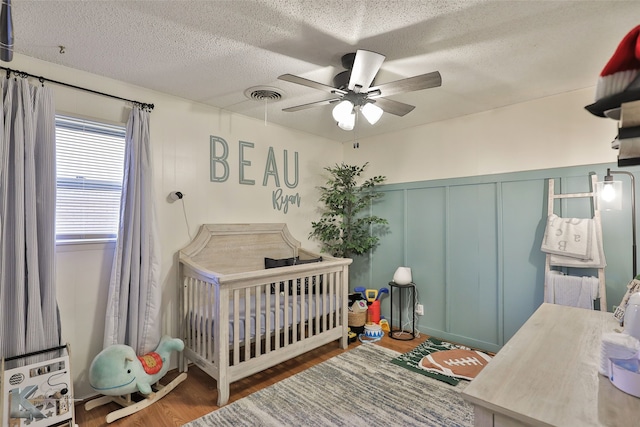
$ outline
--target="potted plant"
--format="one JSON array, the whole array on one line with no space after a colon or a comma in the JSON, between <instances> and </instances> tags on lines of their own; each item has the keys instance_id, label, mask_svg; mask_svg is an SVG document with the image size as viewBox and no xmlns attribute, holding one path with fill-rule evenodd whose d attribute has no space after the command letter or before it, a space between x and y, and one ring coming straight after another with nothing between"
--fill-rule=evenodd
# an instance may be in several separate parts
<instances>
[{"instance_id":1,"label":"potted plant","mask_svg":"<svg viewBox=\"0 0 640 427\"><path fill-rule=\"evenodd\" d=\"M372 233L371 226L382 226L388 224L387 220L374 215L369 215L368 211L372 202L382 197L384 193L374 191L375 186L384 182L385 176L375 176L366 180L361 184L357 183L368 165L358 166L347 165L343 164L323 168L331 174L324 187L320 187L321 195L319 200L325 205L320 220L312 223L313 230L310 234L310 238L315 238L321 242L321 250L337 257L349 258L353 255L362 255L374 248L378 243L379 238Z\"/></svg>"}]
</instances>

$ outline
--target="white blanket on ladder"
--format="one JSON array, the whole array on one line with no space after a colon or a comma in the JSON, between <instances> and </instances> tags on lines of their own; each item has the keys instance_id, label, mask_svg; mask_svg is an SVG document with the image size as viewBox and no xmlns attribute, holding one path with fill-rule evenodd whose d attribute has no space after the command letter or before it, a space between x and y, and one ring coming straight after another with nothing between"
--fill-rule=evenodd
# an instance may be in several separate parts
<instances>
[{"instance_id":1,"label":"white blanket on ladder","mask_svg":"<svg viewBox=\"0 0 640 427\"><path fill-rule=\"evenodd\" d=\"M543 252L586 260L591 259L592 241L594 228L592 219L572 218L562 218L554 214L548 216L544 238L541 248Z\"/></svg>"},{"instance_id":2,"label":"white blanket on ladder","mask_svg":"<svg viewBox=\"0 0 640 427\"><path fill-rule=\"evenodd\" d=\"M606 264L602 243L602 236L596 221L592 219L562 218L552 213L548 218L545 233L541 247L542 251L550 254L550 265L583 268L604 268Z\"/></svg>"},{"instance_id":3,"label":"white blanket on ladder","mask_svg":"<svg viewBox=\"0 0 640 427\"><path fill-rule=\"evenodd\" d=\"M598 298L599 290L599 280L597 277L577 276L566 275L561 272L555 270L551 270L546 274L545 281L545 302L568 306L584 308L594 310L594 300Z\"/></svg>"}]
</instances>

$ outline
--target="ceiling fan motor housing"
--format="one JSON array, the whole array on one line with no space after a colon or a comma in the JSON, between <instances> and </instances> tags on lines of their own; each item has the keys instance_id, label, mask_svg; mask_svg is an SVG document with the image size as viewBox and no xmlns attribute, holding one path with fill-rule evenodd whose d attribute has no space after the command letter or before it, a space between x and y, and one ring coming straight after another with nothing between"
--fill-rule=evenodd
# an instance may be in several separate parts
<instances>
[{"instance_id":1,"label":"ceiling fan motor housing","mask_svg":"<svg viewBox=\"0 0 640 427\"><path fill-rule=\"evenodd\" d=\"M347 90L348 85L351 75L351 70L347 70L341 72L334 76L333 81L334 86L339 89L343 90Z\"/></svg>"},{"instance_id":2,"label":"ceiling fan motor housing","mask_svg":"<svg viewBox=\"0 0 640 427\"><path fill-rule=\"evenodd\" d=\"M343 67L344 68L348 70L352 70L356 55L356 52L351 52L353 53L348 53L342 56L341 59L341 63Z\"/></svg>"}]
</instances>

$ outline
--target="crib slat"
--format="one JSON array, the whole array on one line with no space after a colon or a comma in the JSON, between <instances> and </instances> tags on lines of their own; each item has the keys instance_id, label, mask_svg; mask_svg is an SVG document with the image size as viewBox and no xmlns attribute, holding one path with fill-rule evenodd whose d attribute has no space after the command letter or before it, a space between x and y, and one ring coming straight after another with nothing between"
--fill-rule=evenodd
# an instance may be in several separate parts
<instances>
[{"instance_id":1,"label":"crib slat","mask_svg":"<svg viewBox=\"0 0 640 427\"><path fill-rule=\"evenodd\" d=\"M245 304L244 311L244 352L245 354L244 359L245 361L250 359L251 341L251 326L252 322L251 299L251 288L248 287L244 289L244 300ZM255 316L258 316L259 306L255 308L256 311Z\"/></svg>"},{"instance_id":2,"label":"crib slat","mask_svg":"<svg viewBox=\"0 0 640 427\"><path fill-rule=\"evenodd\" d=\"M198 280L199 288L199 298L198 307L200 308L202 317L202 330L199 336L200 344L200 353L203 357L207 358L207 347L206 343L210 334L210 320L212 317L210 313L211 305L210 307L208 295L210 291L210 285L202 280Z\"/></svg>"},{"instance_id":3,"label":"crib slat","mask_svg":"<svg viewBox=\"0 0 640 427\"><path fill-rule=\"evenodd\" d=\"M297 277L299 278L294 279L291 286L291 290L294 294L292 304L292 343L298 342L298 336L301 336L300 325L304 316L304 287L303 278ZM298 288L297 281L300 280L300 286L299 295L295 295L298 293L297 288Z\"/></svg>"},{"instance_id":4,"label":"crib slat","mask_svg":"<svg viewBox=\"0 0 640 427\"><path fill-rule=\"evenodd\" d=\"M195 304L195 296L197 289L197 280L191 283L190 292L190 305L192 312L194 316L193 321L196 326L192 332L191 343L193 348L197 353L197 335L202 326L197 322L200 322L200 317Z\"/></svg>"},{"instance_id":5,"label":"crib slat","mask_svg":"<svg viewBox=\"0 0 640 427\"><path fill-rule=\"evenodd\" d=\"M194 314L194 322L196 326L195 330L193 332L192 340L192 344L194 351L198 352L198 335L202 328L201 321L202 319L199 311L197 305L197 299L198 281L194 280L192 283L190 295L190 304L192 311Z\"/></svg>"},{"instance_id":6,"label":"crib slat","mask_svg":"<svg viewBox=\"0 0 640 427\"><path fill-rule=\"evenodd\" d=\"M279 293L277 290L278 288L277 283L276 285L275 301L274 308L275 308L274 313L274 351L280 349L280 340L279 333L281 326L280 317L281 301Z\"/></svg>"},{"instance_id":7,"label":"crib slat","mask_svg":"<svg viewBox=\"0 0 640 427\"><path fill-rule=\"evenodd\" d=\"M261 353L262 329L262 310L261 305L262 285L259 285L254 288L254 295L256 310L255 340L255 357L258 357ZM268 307L270 306L265 306L265 317L268 313Z\"/></svg>"},{"instance_id":8,"label":"crib slat","mask_svg":"<svg viewBox=\"0 0 640 427\"><path fill-rule=\"evenodd\" d=\"M183 285L184 292L183 299L183 308L184 312L183 318L186 317L185 326L188 330L184 331L185 344L188 348L192 348L192 342L191 338L195 327L195 323L194 314L191 308L190 303L191 281L193 280L189 277L185 277Z\"/></svg>"},{"instance_id":9,"label":"crib slat","mask_svg":"<svg viewBox=\"0 0 640 427\"><path fill-rule=\"evenodd\" d=\"M285 347L289 344L289 330L290 318L289 309L291 306L289 293L287 290L287 286L285 283L284 302L284 313L283 336L283 342L282 346Z\"/></svg>"},{"instance_id":10,"label":"crib slat","mask_svg":"<svg viewBox=\"0 0 640 427\"><path fill-rule=\"evenodd\" d=\"M322 316L322 310L317 309L319 306L324 307L323 300L323 293L320 289L319 277L317 274L309 279L311 283L315 285L313 304L315 306L311 307L312 302L309 303L310 307L310 317L313 316L317 318ZM312 328L312 322L309 323L309 329L314 329L314 335L320 334L321 330L317 326L317 324L313 324Z\"/></svg>"},{"instance_id":11,"label":"crib slat","mask_svg":"<svg viewBox=\"0 0 640 427\"><path fill-rule=\"evenodd\" d=\"M206 326L204 330L206 345L206 356L207 360L211 360L213 353L213 335L212 331L214 315L213 310L214 304L215 302L214 297L213 286L205 282L204 284L207 289L207 295L205 303L207 309Z\"/></svg>"},{"instance_id":12,"label":"crib slat","mask_svg":"<svg viewBox=\"0 0 640 427\"><path fill-rule=\"evenodd\" d=\"M265 311L265 334L264 345L265 353L269 353L271 350L271 328L272 324L271 320L270 311ZM266 283L265 288L265 307L271 307L271 297L272 295L270 291L270 285Z\"/></svg>"},{"instance_id":13,"label":"crib slat","mask_svg":"<svg viewBox=\"0 0 640 427\"><path fill-rule=\"evenodd\" d=\"M307 292L301 297L301 301L300 328L301 340L311 337L310 325L311 326L310 320L312 316L311 306L310 302L315 298L314 292L312 284L312 276L308 276L301 279L301 287Z\"/></svg>"},{"instance_id":14,"label":"crib slat","mask_svg":"<svg viewBox=\"0 0 640 427\"><path fill-rule=\"evenodd\" d=\"M329 311L330 306L332 298L330 293L325 284L327 281L327 274L320 274L318 277L318 283L322 282L322 292L320 293L322 300L322 330L326 332L329 328L329 321L331 318L331 311Z\"/></svg>"},{"instance_id":15,"label":"crib slat","mask_svg":"<svg viewBox=\"0 0 640 427\"><path fill-rule=\"evenodd\" d=\"M331 273L327 275L327 280L331 287L332 291L331 309L333 314L332 319L333 323L332 328L337 328L341 323L341 309L342 305L348 306L348 301L343 301L342 294L339 287L338 278L338 273Z\"/></svg>"},{"instance_id":16,"label":"crib slat","mask_svg":"<svg viewBox=\"0 0 640 427\"><path fill-rule=\"evenodd\" d=\"M183 338L186 346L190 348L191 344L190 336L194 328L194 324L193 313L190 309L189 302L189 283L191 279L189 277L185 276L183 280L183 292L182 299L183 309L182 318L185 323L183 331ZM185 364L187 363L185 360Z\"/></svg>"},{"instance_id":17,"label":"crib slat","mask_svg":"<svg viewBox=\"0 0 640 427\"><path fill-rule=\"evenodd\" d=\"M324 274L323 276L322 283L324 283L324 289L326 293L325 298L325 304L327 307L326 311L327 315L327 321L326 325L328 330L333 328L333 319L335 315L333 302L336 298L335 295L336 295L331 285L332 279L331 281L332 274Z\"/></svg>"},{"instance_id":18,"label":"crib slat","mask_svg":"<svg viewBox=\"0 0 640 427\"><path fill-rule=\"evenodd\" d=\"M234 289L232 298L233 304L233 365L238 365L240 361L239 354L239 341L240 343L239 334L239 329L240 318L239 314L240 310L239 303L239 289ZM224 320L221 321L224 322Z\"/></svg>"},{"instance_id":19,"label":"crib slat","mask_svg":"<svg viewBox=\"0 0 640 427\"><path fill-rule=\"evenodd\" d=\"M318 283L322 283L322 289L320 292L322 311L322 315L327 318L330 317L331 312L330 309L330 303L333 299L333 297L327 275L320 274L317 278ZM323 325L328 325L328 321L326 324L324 319L323 321Z\"/></svg>"},{"instance_id":20,"label":"crib slat","mask_svg":"<svg viewBox=\"0 0 640 427\"><path fill-rule=\"evenodd\" d=\"M196 306L200 314L201 322L201 331L197 337L197 343L198 353L202 356L206 356L206 350L204 345L204 341L206 334L208 318L206 315L206 284L202 281L198 279L198 284L197 289L195 306Z\"/></svg>"},{"instance_id":21,"label":"crib slat","mask_svg":"<svg viewBox=\"0 0 640 427\"><path fill-rule=\"evenodd\" d=\"M198 325L199 320L199 313L198 313L194 303L195 299L195 293L197 289L197 281L192 281L190 288L189 302L193 315L193 321L196 326L192 332L191 340L191 344L193 348L197 351L197 347L196 343L197 335L202 327Z\"/></svg>"},{"instance_id":22,"label":"crib slat","mask_svg":"<svg viewBox=\"0 0 640 427\"><path fill-rule=\"evenodd\" d=\"M326 312L328 317L327 328L331 330L334 326L334 320L336 315L335 310L335 302L337 297L335 293L335 290L332 286L331 274L323 274L323 283L325 284L323 287L327 293L326 296Z\"/></svg>"}]
</instances>

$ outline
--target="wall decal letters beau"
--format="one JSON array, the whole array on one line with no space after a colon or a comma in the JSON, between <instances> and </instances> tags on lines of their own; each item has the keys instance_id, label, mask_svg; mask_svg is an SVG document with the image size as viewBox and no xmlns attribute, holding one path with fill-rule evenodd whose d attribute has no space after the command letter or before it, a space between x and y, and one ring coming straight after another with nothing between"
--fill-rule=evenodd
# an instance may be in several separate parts
<instances>
[{"instance_id":1,"label":"wall decal letters beau","mask_svg":"<svg viewBox=\"0 0 640 427\"><path fill-rule=\"evenodd\" d=\"M281 211L286 214L292 205L300 207L301 197L299 193L291 194L285 194L281 187L277 161L273 147L269 147L264 169L262 186L266 187L271 180L276 188L272 193L272 208ZM223 138L211 135L210 140L210 182L225 183L230 175L229 155L230 151L227 141ZM247 159L247 152L255 147L254 143L243 141L238 141L238 169L239 185L255 185L255 180L247 178L247 170L252 166L252 161ZM293 155L293 181L290 181L290 170L288 150L283 150L284 183L286 187L292 189L297 187L299 180L299 161L297 150Z\"/></svg>"}]
</instances>

